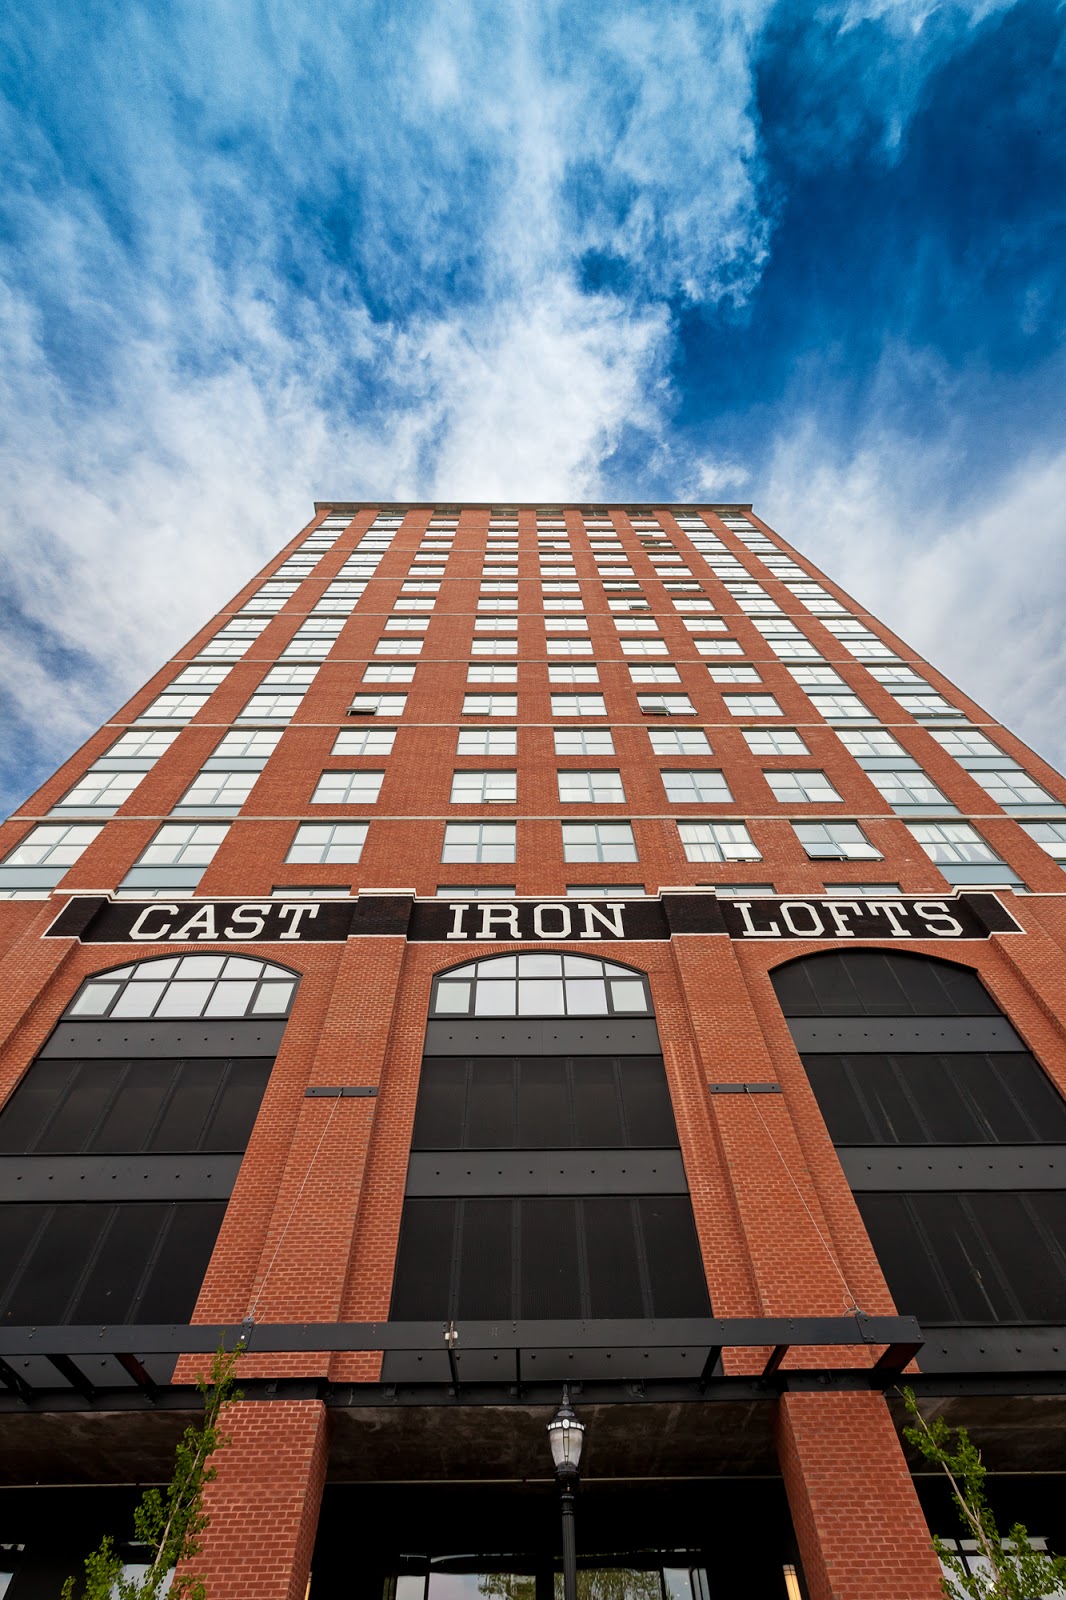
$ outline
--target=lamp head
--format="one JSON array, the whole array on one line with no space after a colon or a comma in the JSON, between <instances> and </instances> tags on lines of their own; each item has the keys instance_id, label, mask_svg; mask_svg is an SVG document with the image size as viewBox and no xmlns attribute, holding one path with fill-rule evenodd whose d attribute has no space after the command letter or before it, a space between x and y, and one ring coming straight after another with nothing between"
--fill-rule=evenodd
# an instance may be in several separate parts
<instances>
[{"instance_id":1,"label":"lamp head","mask_svg":"<svg viewBox=\"0 0 1066 1600\"><path fill-rule=\"evenodd\" d=\"M568 1388L564 1386L562 1403L547 1428L555 1473L560 1476L577 1476L582 1452L585 1427L577 1418L570 1405Z\"/></svg>"}]
</instances>

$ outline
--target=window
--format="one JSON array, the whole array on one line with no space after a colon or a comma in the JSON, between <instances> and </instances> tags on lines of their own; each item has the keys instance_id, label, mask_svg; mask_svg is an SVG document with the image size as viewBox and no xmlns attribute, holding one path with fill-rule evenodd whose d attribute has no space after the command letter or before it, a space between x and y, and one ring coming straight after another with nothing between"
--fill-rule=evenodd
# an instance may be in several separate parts
<instances>
[{"instance_id":1,"label":"window","mask_svg":"<svg viewBox=\"0 0 1066 1600\"><path fill-rule=\"evenodd\" d=\"M558 792L560 800L567 803L624 803L625 797L620 773L616 771L570 770L557 771Z\"/></svg>"},{"instance_id":2,"label":"window","mask_svg":"<svg viewBox=\"0 0 1066 1600\"><path fill-rule=\"evenodd\" d=\"M908 830L933 862L939 864L1002 864L999 857L971 825L963 822L911 823Z\"/></svg>"},{"instance_id":3,"label":"window","mask_svg":"<svg viewBox=\"0 0 1066 1600\"><path fill-rule=\"evenodd\" d=\"M261 721L288 721L300 707L302 693L255 693L249 700L239 714L241 720Z\"/></svg>"},{"instance_id":4,"label":"window","mask_svg":"<svg viewBox=\"0 0 1066 1600\"><path fill-rule=\"evenodd\" d=\"M681 682L680 675L675 666L669 666L629 667L630 680L635 684L675 684Z\"/></svg>"},{"instance_id":5,"label":"window","mask_svg":"<svg viewBox=\"0 0 1066 1600\"><path fill-rule=\"evenodd\" d=\"M213 689L223 682L232 668L217 666L202 666L194 664L186 668L167 686L169 690L184 690L196 687Z\"/></svg>"},{"instance_id":6,"label":"window","mask_svg":"<svg viewBox=\"0 0 1066 1600\"><path fill-rule=\"evenodd\" d=\"M514 803L517 799L517 776L515 771L493 770L489 771L454 771L450 796L451 803L483 804L502 803Z\"/></svg>"},{"instance_id":7,"label":"window","mask_svg":"<svg viewBox=\"0 0 1066 1600\"><path fill-rule=\"evenodd\" d=\"M596 755L611 755L615 754L611 730L607 728L567 728L554 730L554 748L557 755L567 756Z\"/></svg>"},{"instance_id":8,"label":"window","mask_svg":"<svg viewBox=\"0 0 1066 1600\"><path fill-rule=\"evenodd\" d=\"M512 899L516 891L514 885L437 885L436 897L468 900L477 899Z\"/></svg>"},{"instance_id":9,"label":"window","mask_svg":"<svg viewBox=\"0 0 1066 1600\"><path fill-rule=\"evenodd\" d=\"M496 717L516 717L518 707L517 696L485 695L465 695L461 712L465 715L472 715Z\"/></svg>"},{"instance_id":10,"label":"window","mask_svg":"<svg viewBox=\"0 0 1066 1600\"><path fill-rule=\"evenodd\" d=\"M757 684L761 681L758 671L751 665L739 665L737 666L713 667L709 669L711 680L718 684Z\"/></svg>"},{"instance_id":11,"label":"window","mask_svg":"<svg viewBox=\"0 0 1066 1600\"><path fill-rule=\"evenodd\" d=\"M695 715L695 708L687 695L650 695L646 694L637 696L639 708L644 715Z\"/></svg>"},{"instance_id":12,"label":"window","mask_svg":"<svg viewBox=\"0 0 1066 1600\"><path fill-rule=\"evenodd\" d=\"M490 613L497 615L517 612L518 604L517 600L491 600L479 597L477 604L477 611L479 619ZM497 624L501 626L506 625L514 627L515 623L515 617L504 617L503 622ZM580 609L580 602L556 602L556 606L573 604ZM479 625L476 620L475 628Z\"/></svg>"},{"instance_id":13,"label":"window","mask_svg":"<svg viewBox=\"0 0 1066 1600\"><path fill-rule=\"evenodd\" d=\"M588 899L593 898L607 899L645 897L646 893L644 884L567 884L565 892L567 897Z\"/></svg>"},{"instance_id":14,"label":"window","mask_svg":"<svg viewBox=\"0 0 1066 1600\"><path fill-rule=\"evenodd\" d=\"M291 1008L297 982L290 971L246 956L209 955L205 954L146 961L98 974L85 981L64 1015L68 1017L102 1019L286 1016Z\"/></svg>"},{"instance_id":15,"label":"window","mask_svg":"<svg viewBox=\"0 0 1066 1600\"><path fill-rule=\"evenodd\" d=\"M384 638L375 643L374 656L420 656L422 649L422 639L399 639Z\"/></svg>"},{"instance_id":16,"label":"window","mask_svg":"<svg viewBox=\"0 0 1066 1600\"><path fill-rule=\"evenodd\" d=\"M968 758L998 758L1006 760L1001 749L984 734L971 727L961 727L948 730L940 729L930 730L931 736L947 753L960 760Z\"/></svg>"},{"instance_id":17,"label":"window","mask_svg":"<svg viewBox=\"0 0 1066 1600\"><path fill-rule=\"evenodd\" d=\"M489 656L513 656L517 654L518 642L516 638L475 638L471 642L471 651L472 655ZM471 667L472 672L479 669ZM482 681L476 679L472 681Z\"/></svg>"},{"instance_id":18,"label":"window","mask_svg":"<svg viewBox=\"0 0 1066 1600\"><path fill-rule=\"evenodd\" d=\"M936 693L924 694L894 693L894 697L901 708L917 718L927 716L958 715L958 710Z\"/></svg>"},{"instance_id":19,"label":"window","mask_svg":"<svg viewBox=\"0 0 1066 1600\"><path fill-rule=\"evenodd\" d=\"M823 888L828 896L900 896L901 890L898 883L826 883Z\"/></svg>"},{"instance_id":20,"label":"window","mask_svg":"<svg viewBox=\"0 0 1066 1600\"><path fill-rule=\"evenodd\" d=\"M790 636L772 636L765 640L773 652L783 661L813 660L818 661L822 659L819 650L812 642L804 638L794 638Z\"/></svg>"},{"instance_id":21,"label":"window","mask_svg":"<svg viewBox=\"0 0 1066 1600\"><path fill-rule=\"evenodd\" d=\"M568 657L591 656L593 652L593 647L591 641L587 640L563 639L559 640L550 638L547 641L547 654L551 657Z\"/></svg>"},{"instance_id":22,"label":"window","mask_svg":"<svg viewBox=\"0 0 1066 1600\"><path fill-rule=\"evenodd\" d=\"M78 782L59 802L59 808L101 809L114 810L126 801L145 775L141 770L109 770L93 767L88 770Z\"/></svg>"},{"instance_id":23,"label":"window","mask_svg":"<svg viewBox=\"0 0 1066 1600\"><path fill-rule=\"evenodd\" d=\"M551 699L551 711L553 716L606 716L606 706L602 696L587 694L552 694Z\"/></svg>"},{"instance_id":24,"label":"window","mask_svg":"<svg viewBox=\"0 0 1066 1600\"><path fill-rule=\"evenodd\" d=\"M758 899L774 897L775 893L774 885L769 883L737 884L728 884L716 883L712 885L700 886L713 888L716 895L721 898Z\"/></svg>"},{"instance_id":25,"label":"window","mask_svg":"<svg viewBox=\"0 0 1066 1600\"><path fill-rule=\"evenodd\" d=\"M763 756L778 756L809 755L810 751L797 731L793 729L783 729L769 728L761 729L743 730L743 737L752 753Z\"/></svg>"},{"instance_id":26,"label":"window","mask_svg":"<svg viewBox=\"0 0 1066 1600\"><path fill-rule=\"evenodd\" d=\"M647 729L653 753L659 756L667 756L691 754L702 755L710 755L712 751L704 729L690 728L671 730L657 729Z\"/></svg>"},{"instance_id":27,"label":"window","mask_svg":"<svg viewBox=\"0 0 1066 1600\"><path fill-rule=\"evenodd\" d=\"M848 686L835 670L828 665L790 667L788 669L795 682L805 689L822 687L837 688L847 690Z\"/></svg>"},{"instance_id":28,"label":"window","mask_svg":"<svg viewBox=\"0 0 1066 1600\"><path fill-rule=\"evenodd\" d=\"M168 823L162 825L138 859L138 865L161 866L203 867L210 863L228 831L228 824L178 824Z\"/></svg>"},{"instance_id":29,"label":"window","mask_svg":"<svg viewBox=\"0 0 1066 1600\"><path fill-rule=\"evenodd\" d=\"M295 864L354 864L359 862L368 831L368 823L308 823L298 825L285 862Z\"/></svg>"},{"instance_id":30,"label":"window","mask_svg":"<svg viewBox=\"0 0 1066 1600\"><path fill-rule=\"evenodd\" d=\"M60 868L64 871L78 860L84 851L101 833L101 826L70 824L42 824L33 828L3 859L3 866L7 868L21 866Z\"/></svg>"},{"instance_id":31,"label":"window","mask_svg":"<svg viewBox=\"0 0 1066 1600\"><path fill-rule=\"evenodd\" d=\"M598 861L636 861L638 857L631 826L627 823L605 822L588 823L562 823L564 860L568 862Z\"/></svg>"},{"instance_id":32,"label":"window","mask_svg":"<svg viewBox=\"0 0 1066 1600\"><path fill-rule=\"evenodd\" d=\"M875 720L863 702L855 695L842 693L838 694L813 693L809 696L813 709L828 721L861 719Z\"/></svg>"},{"instance_id":33,"label":"window","mask_svg":"<svg viewBox=\"0 0 1066 1600\"><path fill-rule=\"evenodd\" d=\"M669 653L666 642L660 639L649 639L645 638L633 639L623 638L621 642L621 649L624 656L631 657L665 656Z\"/></svg>"},{"instance_id":34,"label":"window","mask_svg":"<svg viewBox=\"0 0 1066 1600\"><path fill-rule=\"evenodd\" d=\"M599 682L597 666L549 666L548 673L549 684L594 684Z\"/></svg>"},{"instance_id":35,"label":"window","mask_svg":"<svg viewBox=\"0 0 1066 1600\"><path fill-rule=\"evenodd\" d=\"M856 859L860 860L881 859L881 853L871 844L858 824L850 822L819 822L815 823L793 823L793 830L810 859Z\"/></svg>"},{"instance_id":36,"label":"window","mask_svg":"<svg viewBox=\"0 0 1066 1600\"><path fill-rule=\"evenodd\" d=\"M459 1016L564 1016L651 1015L652 1008L646 978L631 969L592 957L545 951L484 959L440 974L435 983L430 1015L448 1018ZM420 1097L412 1148L475 1148L482 1141L465 1139L455 1125L456 1142L441 1143L442 1121ZM633 1137L624 1144L636 1146L646 1143L638 1128L639 1118L634 1121ZM569 1136L560 1138L556 1148L582 1142L570 1131ZM477 1087L471 1084L461 1098L466 1104ZM662 1144L677 1146L676 1130ZM433 1144L428 1142L431 1124Z\"/></svg>"},{"instance_id":37,"label":"window","mask_svg":"<svg viewBox=\"0 0 1066 1600\"><path fill-rule=\"evenodd\" d=\"M500 633L513 634L517 624L517 619L514 615L502 616L484 616L478 615L475 619L474 625L475 633Z\"/></svg>"},{"instance_id":38,"label":"window","mask_svg":"<svg viewBox=\"0 0 1066 1600\"><path fill-rule=\"evenodd\" d=\"M728 803L733 797L721 771L707 770L663 770L661 776L668 800L672 803L691 804L703 802L710 803Z\"/></svg>"},{"instance_id":39,"label":"window","mask_svg":"<svg viewBox=\"0 0 1066 1600\"><path fill-rule=\"evenodd\" d=\"M227 770L223 768L213 768L200 772L182 796L176 809L189 808L201 809L217 807L237 811L248 797L259 776L258 770L253 769Z\"/></svg>"},{"instance_id":40,"label":"window","mask_svg":"<svg viewBox=\"0 0 1066 1600\"><path fill-rule=\"evenodd\" d=\"M322 772L312 798L312 803L331 804L372 804L377 801L384 775L381 771L330 771Z\"/></svg>"},{"instance_id":41,"label":"window","mask_svg":"<svg viewBox=\"0 0 1066 1600\"><path fill-rule=\"evenodd\" d=\"M446 824L441 860L445 862L514 862L516 858L516 829L513 823L464 823Z\"/></svg>"},{"instance_id":42,"label":"window","mask_svg":"<svg viewBox=\"0 0 1066 1600\"><path fill-rule=\"evenodd\" d=\"M778 716L783 714L779 705L774 697L769 695L726 695L723 697L726 710L734 717L755 717Z\"/></svg>"},{"instance_id":43,"label":"window","mask_svg":"<svg viewBox=\"0 0 1066 1600\"><path fill-rule=\"evenodd\" d=\"M459 730L456 749L458 754L501 756L514 756L517 751L517 730L513 729L472 728Z\"/></svg>"},{"instance_id":44,"label":"window","mask_svg":"<svg viewBox=\"0 0 1066 1600\"><path fill-rule=\"evenodd\" d=\"M840 802L842 797L838 794L824 771L780 771L766 770L763 774L776 799L783 803L831 803Z\"/></svg>"},{"instance_id":45,"label":"window","mask_svg":"<svg viewBox=\"0 0 1066 1600\"><path fill-rule=\"evenodd\" d=\"M360 681L364 684L390 683L409 684L413 682L416 670L414 666L396 665L381 665L369 664L366 669Z\"/></svg>"},{"instance_id":46,"label":"window","mask_svg":"<svg viewBox=\"0 0 1066 1600\"><path fill-rule=\"evenodd\" d=\"M334 756L365 757L378 757L391 755L396 736L394 730L361 728L350 730L344 730L339 733L330 753Z\"/></svg>"},{"instance_id":47,"label":"window","mask_svg":"<svg viewBox=\"0 0 1066 1600\"><path fill-rule=\"evenodd\" d=\"M154 763L172 744L177 737L177 730L132 730L121 735L107 750L103 759L109 761L113 759L134 760L148 764Z\"/></svg>"},{"instance_id":48,"label":"window","mask_svg":"<svg viewBox=\"0 0 1066 1600\"><path fill-rule=\"evenodd\" d=\"M1022 824L1024 831L1051 856L1061 863L1066 864L1066 822L1043 821Z\"/></svg>"},{"instance_id":49,"label":"window","mask_svg":"<svg viewBox=\"0 0 1066 1600\"><path fill-rule=\"evenodd\" d=\"M836 735L849 752L857 758L907 758L907 752L887 730L878 728L856 730L842 729Z\"/></svg>"},{"instance_id":50,"label":"window","mask_svg":"<svg viewBox=\"0 0 1066 1600\"><path fill-rule=\"evenodd\" d=\"M762 860L761 855L744 824L720 822L685 822L677 824L679 837L688 860L696 862L712 862L726 860Z\"/></svg>"},{"instance_id":51,"label":"window","mask_svg":"<svg viewBox=\"0 0 1066 1600\"><path fill-rule=\"evenodd\" d=\"M998 769L974 770L970 775L989 795L992 800L1006 808L1056 805L1054 798L1019 767L1003 767Z\"/></svg>"},{"instance_id":52,"label":"window","mask_svg":"<svg viewBox=\"0 0 1066 1600\"><path fill-rule=\"evenodd\" d=\"M720 657L746 654L738 641L731 639L700 639L695 641L697 652L704 657ZM757 677L753 679L737 679L732 681L759 681Z\"/></svg>"},{"instance_id":53,"label":"window","mask_svg":"<svg viewBox=\"0 0 1066 1600\"><path fill-rule=\"evenodd\" d=\"M517 684L518 666L489 665L469 664L466 678L467 684Z\"/></svg>"},{"instance_id":54,"label":"window","mask_svg":"<svg viewBox=\"0 0 1066 1600\"><path fill-rule=\"evenodd\" d=\"M198 694L163 693L139 716L141 721L153 721L166 720L187 722L199 713L207 703L208 692Z\"/></svg>"},{"instance_id":55,"label":"window","mask_svg":"<svg viewBox=\"0 0 1066 1600\"><path fill-rule=\"evenodd\" d=\"M616 631L620 634L640 633L653 634L660 634L658 623L654 618L643 616L613 618Z\"/></svg>"},{"instance_id":56,"label":"window","mask_svg":"<svg viewBox=\"0 0 1066 1600\"><path fill-rule=\"evenodd\" d=\"M349 715L399 716L403 714L407 699L406 695L375 695L361 694L354 698Z\"/></svg>"},{"instance_id":57,"label":"window","mask_svg":"<svg viewBox=\"0 0 1066 1600\"><path fill-rule=\"evenodd\" d=\"M904 809L915 806L933 806L955 810L942 793L920 769L901 768L896 770L868 770L866 775L889 804L896 808Z\"/></svg>"}]
</instances>

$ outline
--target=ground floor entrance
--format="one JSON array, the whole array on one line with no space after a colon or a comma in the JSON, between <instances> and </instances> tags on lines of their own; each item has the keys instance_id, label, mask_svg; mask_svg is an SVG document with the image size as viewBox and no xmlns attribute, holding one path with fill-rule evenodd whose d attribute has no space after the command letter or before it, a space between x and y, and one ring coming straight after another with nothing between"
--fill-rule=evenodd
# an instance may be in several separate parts
<instances>
[{"instance_id":1,"label":"ground floor entrance","mask_svg":"<svg viewBox=\"0 0 1066 1600\"><path fill-rule=\"evenodd\" d=\"M312 1568L310 1600L554 1600L562 1595L559 1506L554 1483L326 1486ZM743 1594L746 1600L799 1600L803 1594L788 1509L780 1479L708 1480L583 1483L577 1500L577 1535L580 1600L722 1600Z\"/></svg>"}]
</instances>

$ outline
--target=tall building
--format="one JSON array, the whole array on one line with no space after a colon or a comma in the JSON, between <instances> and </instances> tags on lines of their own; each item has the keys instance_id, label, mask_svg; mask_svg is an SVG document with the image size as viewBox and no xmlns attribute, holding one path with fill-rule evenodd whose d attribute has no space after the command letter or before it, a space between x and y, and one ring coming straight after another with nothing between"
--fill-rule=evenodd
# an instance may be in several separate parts
<instances>
[{"instance_id":1,"label":"tall building","mask_svg":"<svg viewBox=\"0 0 1066 1600\"><path fill-rule=\"evenodd\" d=\"M1066 782L744 506L409 506L331 503L4 825L0 866L0 1185L0 1596L48 1600L104 1531L137 1566L130 1516L138 1485L164 1480L207 1351L243 1332L246 1347L200 1563L211 1600L545 1600L559 1590L560 1516L546 1433L565 1383L586 1433L576 1524L583 1600L934 1600L941 1590L927 1529L961 1538L946 1490L902 1450L899 1382L982 1444L997 1512L1061 1551L1066 1324L1066 883Z\"/></svg>"}]
</instances>

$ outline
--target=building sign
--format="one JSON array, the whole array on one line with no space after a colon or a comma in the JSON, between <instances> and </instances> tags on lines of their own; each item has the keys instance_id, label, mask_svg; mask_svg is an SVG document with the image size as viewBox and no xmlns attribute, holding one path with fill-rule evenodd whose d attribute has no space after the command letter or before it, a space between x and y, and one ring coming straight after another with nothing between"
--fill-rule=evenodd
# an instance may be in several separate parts
<instances>
[{"instance_id":1,"label":"building sign","mask_svg":"<svg viewBox=\"0 0 1066 1600\"><path fill-rule=\"evenodd\" d=\"M640 899L476 900L418 900L408 895L364 895L342 900L111 900L104 896L73 896L44 935L84 942L152 946L195 943L231 945L270 942L342 942L351 937L391 935L417 942L437 942L458 948L470 943L624 941L666 940L679 935L722 935L738 941L803 940L937 940L984 939L993 934L1023 931L994 893L962 893L941 898L905 897L718 899L711 893L678 891Z\"/></svg>"}]
</instances>

